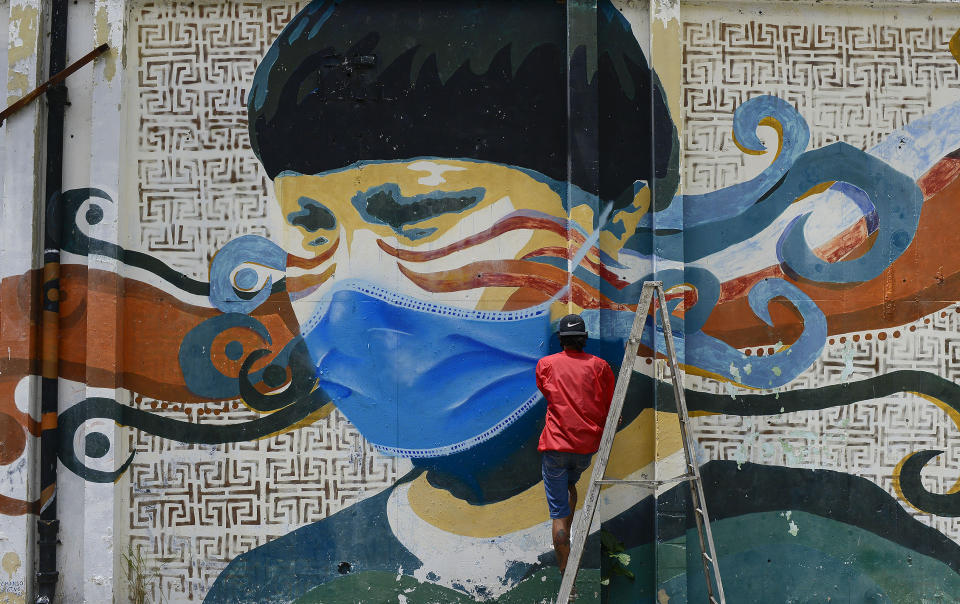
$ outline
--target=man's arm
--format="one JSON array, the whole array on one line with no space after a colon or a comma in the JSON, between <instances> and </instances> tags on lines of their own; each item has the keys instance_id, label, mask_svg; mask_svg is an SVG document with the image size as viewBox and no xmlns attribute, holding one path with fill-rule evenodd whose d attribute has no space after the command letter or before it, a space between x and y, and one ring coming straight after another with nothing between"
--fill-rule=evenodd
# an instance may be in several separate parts
<instances>
[{"instance_id":1,"label":"man's arm","mask_svg":"<svg viewBox=\"0 0 960 604\"><path fill-rule=\"evenodd\" d=\"M603 361L601 372L600 381L602 389L603 402L604 402L608 411L611 405L616 383L616 379L609 364L605 361Z\"/></svg>"},{"instance_id":2,"label":"man's arm","mask_svg":"<svg viewBox=\"0 0 960 604\"><path fill-rule=\"evenodd\" d=\"M539 391L546 397L545 385L547 368L543 359L540 359L537 364L535 369L536 383Z\"/></svg>"}]
</instances>

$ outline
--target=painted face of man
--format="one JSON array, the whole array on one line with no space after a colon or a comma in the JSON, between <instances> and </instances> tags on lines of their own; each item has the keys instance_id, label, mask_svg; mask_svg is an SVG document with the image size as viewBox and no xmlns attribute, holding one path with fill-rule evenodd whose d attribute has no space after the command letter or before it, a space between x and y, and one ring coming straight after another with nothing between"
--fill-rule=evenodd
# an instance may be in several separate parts
<instances>
[{"instance_id":1,"label":"painted face of man","mask_svg":"<svg viewBox=\"0 0 960 604\"><path fill-rule=\"evenodd\" d=\"M284 228L285 282L321 386L370 442L401 456L443 457L494 438L539 401L531 370L550 342L550 320L581 308L625 308L623 301L608 298L625 286L634 266L616 259L649 205L649 189L634 184L666 176L670 148L654 157L645 141L656 127L658 140L674 140L662 101L651 104L653 79L630 25L608 3L596 12L598 45L586 44L568 53L567 10L552 0L483 4L461 11L459 5L346 2L312 3L288 24L259 66L249 92L248 118L252 148L274 182ZM611 111L571 115L569 89L574 81L584 100L606 95Z\"/></svg>"}]
</instances>

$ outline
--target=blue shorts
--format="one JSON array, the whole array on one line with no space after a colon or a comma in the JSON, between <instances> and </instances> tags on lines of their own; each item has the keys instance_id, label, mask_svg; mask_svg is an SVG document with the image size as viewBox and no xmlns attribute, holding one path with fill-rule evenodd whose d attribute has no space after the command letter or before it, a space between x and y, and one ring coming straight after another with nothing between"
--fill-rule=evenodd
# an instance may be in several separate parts
<instances>
[{"instance_id":1,"label":"blue shorts","mask_svg":"<svg viewBox=\"0 0 960 604\"><path fill-rule=\"evenodd\" d=\"M550 518L557 519L564 518L572 514L569 504L568 485L576 483L585 469L589 466L593 454L583 454L555 451L542 451L542 474L549 510Z\"/></svg>"}]
</instances>

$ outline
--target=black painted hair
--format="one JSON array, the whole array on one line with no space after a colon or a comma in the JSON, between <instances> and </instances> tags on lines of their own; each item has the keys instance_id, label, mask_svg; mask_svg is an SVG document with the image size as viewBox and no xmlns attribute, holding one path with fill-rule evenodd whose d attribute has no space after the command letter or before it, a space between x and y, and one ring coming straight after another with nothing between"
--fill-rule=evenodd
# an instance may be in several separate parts
<instances>
[{"instance_id":1,"label":"black painted hair","mask_svg":"<svg viewBox=\"0 0 960 604\"><path fill-rule=\"evenodd\" d=\"M555 0L491 1L389 0L314 0L286 26L259 65L247 99L251 143L271 179L284 170L312 174L346 166L361 160L391 160L427 156L478 159L532 169L557 180L571 182L607 200L632 199L634 181L661 178L675 171L677 137L657 80L625 19L607 0L601 0L597 16L597 37L570 52L570 115L568 121L567 62L567 6ZM655 166L651 160L650 133L658 144ZM573 130L568 150L568 128Z\"/></svg>"},{"instance_id":2,"label":"black painted hair","mask_svg":"<svg viewBox=\"0 0 960 604\"><path fill-rule=\"evenodd\" d=\"M564 348L571 347L582 351L585 346L588 339L586 335L567 335L565 336L559 336L561 346Z\"/></svg>"}]
</instances>

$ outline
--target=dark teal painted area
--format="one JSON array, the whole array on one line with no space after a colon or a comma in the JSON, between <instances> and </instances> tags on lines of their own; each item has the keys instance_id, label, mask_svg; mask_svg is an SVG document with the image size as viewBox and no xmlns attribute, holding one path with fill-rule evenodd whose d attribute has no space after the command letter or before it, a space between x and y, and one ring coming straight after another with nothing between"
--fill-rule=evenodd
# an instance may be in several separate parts
<instances>
[{"instance_id":1,"label":"dark teal painted area","mask_svg":"<svg viewBox=\"0 0 960 604\"><path fill-rule=\"evenodd\" d=\"M960 385L931 372L914 370L898 370L862 380L844 382L815 388L802 388L766 394L719 394L685 389L685 397L689 410L745 416L773 415L801 410L820 409L849 405L859 401L881 398L903 392L915 392L943 402L954 410L960 410ZM944 494L928 493L920 479L920 472L926 463L941 453L939 450L916 451L901 468L900 484L904 499L915 507L942 516L960 516L960 493ZM651 378L635 372L631 377L627 400L649 405L650 398L645 395L653 388L657 389L658 410L675 411L670 385L665 383L655 384ZM953 555L950 560L960 571L960 562ZM941 535L938 539L947 539Z\"/></svg>"},{"instance_id":2,"label":"dark teal painted area","mask_svg":"<svg viewBox=\"0 0 960 604\"><path fill-rule=\"evenodd\" d=\"M411 229L403 228L409 224L414 224L449 213L459 213L474 206L485 197L485 189L479 187L461 191L450 192L436 191L425 194L406 196L402 194L398 185L394 183L386 183L358 193L350 201L361 216L370 223L390 226L396 234L405 236L411 239L418 239L429 235L436 231L435 227Z\"/></svg>"},{"instance_id":3,"label":"dark teal painted area","mask_svg":"<svg viewBox=\"0 0 960 604\"><path fill-rule=\"evenodd\" d=\"M320 202L305 196L301 196L298 200L298 205L302 208L298 211L289 213L286 218L288 223L292 225L301 227L311 233L321 229L328 230L333 229L337 224L337 220L333 212Z\"/></svg>"},{"instance_id":4,"label":"dark teal painted area","mask_svg":"<svg viewBox=\"0 0 960 604\"><path fill-rule=\"evenodd\" d=\"M208 603L265 602L291 602L316 587L341 576L338 568L342 562L348 562L355 571L386 571L396 576L399 568L410 574L422 565L394 536L388 523L386 507L392 488L339 512L322 521L301 528L235 558L219 576L203 601Z\"/></svg>"},{"instance_id":5,"label":"dark teal painted area","mask_svg":"<svg viewBox=\"0 0 960 604\"><path fill-rule=\"evenodd\" d=\"M772 511L713 521L712 528L727 600L739 604L764 604L784 602L876 603L915 604L922 602L956 602L960 592L960 576L939 560L921 554L860 528L800 511ZM690 572L669 577L653 589L653 546L649 543L628 549L631 561L628 567L637 576L634 581L614 575L604 593L604 602L654 602L661 591L672 602L706 602L705 580L700 571L696 530L691 529L685 535L659 544L660 568L689 568ZM791 534L791 521L796 528L796 535ZM601 573L607 575L609 570L602 566Z\"/></svg>"},{"instance_id":6,"label":"dark teal painted area","mask_svg":"<svg viewBox=\"0 0 960 604\"><path fill-rule=\"evenodd\" d=\"M459 591L428 582L421 582L412 577L377 571L348 574L316 588L296 600L295 604L402 602L406 604L468 604L477 600ZM527 577L508 592L498 597L489 597L483 601L489 604L552 604L560 587L560 576L555 568L541 569ZM600 601L599 576L597 570L593 569L579 572L575 585L578 595L576 602L580 604L592 604Z\"/></svg>"},{"instance_id":7,"label":"dark teal painted area","mask_svg":"<svg viewBox=\"0 0 960 604\"><path fill-rule=\"evenodd\" d=\"M819 550L798 545L779 544L755 547L747 551L721 558L721 570L727 599L732 602L766 604L773 602L828 602L840 604L891 603L889 599L870 577ZM694 602L706 601L705 578L692 574L697 567L699 550L687 548L690 575L680 575L658 587L673 600Z\"/></svg>"},{"instance_id":8,"label":"dark teal painted area","mask_svg":"<svg viewBox=\"0 0 960 604\"><path fill-rule=\"evenodd\" d=\"M937 545L934 530L909 517L889 495L865 479L834 472L742 465L710 462L703 471L713 521L712 528L729 603L814 602L888 602L892 603L949 602L960 590L960 575L945 561L953 558L958 546L948 541ZM285 601L312 594L306 601L340 601L320 598L343 593L348 586L372 587L371 601L392 601L404 581L427 601L454 602L466 594L440 586L416 583L409 577L421 564L396 540L385 519L389 490L315 524L292 533L236 558L223 572L206 600L210 602ZM659 536L656 567L653 556L653 503L650 497L602 525L627 547L634 581L613 575L605 602L654 602L661 588L673 602L703 602L704 581L699 569L696 532L682 506L687 487L680 484L657 501ZM507 574L515 585L497 602L535 602L545 594L531 578L551 580L556 569L552 552L545 552L536 564L517 563ZM598 539L588 539L585 568L597 568ZM349 562L352 573L383 571L347 579L337 570L340 562ZM811 511L787 508L798 490L806 494L796 502ZM601 562L601 573L606 577L610 570ZM669 515L678 517L678 523L667 522ZM653 576L661 577L655 590ZM403 577L396 581L401 565Z\"/></svg>"}]
</instances>

